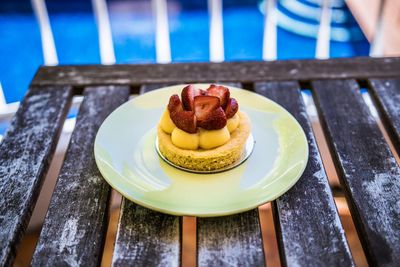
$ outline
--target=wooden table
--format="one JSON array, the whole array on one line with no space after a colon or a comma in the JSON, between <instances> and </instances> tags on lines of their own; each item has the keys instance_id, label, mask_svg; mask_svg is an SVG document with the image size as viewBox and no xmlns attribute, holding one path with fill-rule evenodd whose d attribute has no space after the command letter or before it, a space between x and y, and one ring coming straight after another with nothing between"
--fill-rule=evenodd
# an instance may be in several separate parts
<instances>
[{"instance_id":1,"label":"wooden table","mask_svg":"<svg viewBox=\"0 0 400 267\"><path fill-rule=\"evenodd\" d=\"M93 144L97 130L107 115L127 100L130 94L142 93L166 84L205 82L239 83L243 87L273 99L293 114L300 123L308 138L310 157L304 174L292 189L272 203L282 265L297 266L353 266L354 262L338 214L321 158L300 92L304 88L311 89L320 120L360 239L369 265L394 266L400 264L400 167L361 95L360 88L365 87L371 95L397 152L400 153L400 58L353 58L347 59L263 62L170 64L163 65L71 66L40 67L0 146L0 266L12 264L19 243L25 231L58 140L62 126L74 95L84 96L73 132L32 261L33 266L49 266L70 265L91 266L98 265L101 259L107 222L110 187L101 176L94 161ZM121 208L121 213L112 264L118 266L180 266L182 219L149 210L124 199ZM264 259L258 209L230 216L197 219L197 260L199 266L264 266Z\"/></svg>"}]
</instances>

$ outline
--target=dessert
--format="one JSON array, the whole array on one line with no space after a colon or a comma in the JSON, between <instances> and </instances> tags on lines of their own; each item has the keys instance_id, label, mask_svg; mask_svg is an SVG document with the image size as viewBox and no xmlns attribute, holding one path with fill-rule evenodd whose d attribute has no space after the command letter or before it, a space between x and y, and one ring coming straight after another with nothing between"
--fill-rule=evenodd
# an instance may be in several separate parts
<instances>
[{"instance_id":1,"label":"dessert","mask_svg":"<svg viewBox=\"0 0 400 267\"><path fill-rule=\"evenodd\" d=\"M216 85L212 85L205 90L197 88L191 84L183 88L180 98L177 94L172 95L169 100L168 105L161 117L158 127L158 145L160 153L168 160L176 165L188 169L198 171L211 171L221 169L235 163L242 156L251 127L249 117L243 112L239 111L239 105L236 99L230 97L230 92L227 87Z\"/></svg>"}]
</instances>

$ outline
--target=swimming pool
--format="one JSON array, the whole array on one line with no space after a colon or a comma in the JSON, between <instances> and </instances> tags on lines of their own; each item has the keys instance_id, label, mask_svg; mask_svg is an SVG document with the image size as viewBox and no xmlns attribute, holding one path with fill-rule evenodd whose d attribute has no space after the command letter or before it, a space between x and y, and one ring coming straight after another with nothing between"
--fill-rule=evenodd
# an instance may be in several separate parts
<instances>
[{"instance_id":1,"label":"swimming pool","mask_svg":"<svg viewBox=\"0 0 400 267\"><path fill-rule=\"evenodd\" d=\"M46 63L42 47L42 33L32 7L35 2L43 2L48 14L58 64L98 64L102 63L99 41L99 34L93 4L97 0L63 0L32 1L26 0L3 0L0 9L0 34L2 38L0 45L0 57L3 63L0 67L0 80L7 104L21 100L38 66ZM105 2L108 10L115 63L156 63L156 24L152 5L152 1L138 1L110 0ZM210 15L207 1L166 0L167 7L171 62L197 62L210 61ZM225 61L248 60L263 60L263 44L265 1L230 1L226 0L222 2L223 56ZM310 0L282 0L276 2L277 18L277 59L314 58L319 22L319 6ZM343 1L334 1L330 25L331 31L329 57L347 57L368 55L369 44Z\"/></svg>"}]
</instances>

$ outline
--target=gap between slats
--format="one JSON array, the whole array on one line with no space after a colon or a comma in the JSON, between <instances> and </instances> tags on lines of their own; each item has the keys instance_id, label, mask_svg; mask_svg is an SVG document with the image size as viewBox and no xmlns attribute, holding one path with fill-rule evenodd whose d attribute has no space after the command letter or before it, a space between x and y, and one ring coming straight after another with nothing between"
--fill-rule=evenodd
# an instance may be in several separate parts
<instances>
[{"instance_id":1,"label":"gap between slats","mask_svg":"<svg viewBox=\"0 0 400 267\"><path fill-rule=\"evenodd\" d=\"M114 250L117 231L120 214L120 209L122 202L122 195L118 192L112 188L111 192L111 196L108 208L108 212L109 216L108 221L108 225L106 233L104 248L102 257L101 262L101 266L111 266L113 253Z\"/></svg>"},{"instance_id":2,"label":"gap between slats","mask_svg":"<svg viewBox=\"0 0 400 267\"><path fill-rule=\"evenodd\" d=\"M57 178L59 174L70 139L73 130L75 125L76 115L83 98L81 95L83 92L83 88L74 88L74 98L68 112L68 118L64 123L61 134L54 157L51 163L41 191L26 232L23 238L14 263L14 266L28 266L30 262L38 240L41 229L49 204ZM121 195L113 189L111 195L111 200L109 204L109 226L107 230L107 236L103 258L106 264L101 266L108 266L111 264L107 263L107 255L110 263L114 244L115 232L117 226L115 222L118 221L119 209L121 202ZM131 92L138 92L138 88L132 87Z\"/></svg>"},{"instance_id":3,"label":"gap between slats","mask_svg":"<svg viewBox=\"0 0 400 267\"><path fill-rule=\"evenodd\" d=\"M282 265L303 264L309 264L313 265L322 262L333 264L340 262L345 265L353 264L347 244L345 240L344 231L340 223L336 208L322 163L315 140L309 117L306 113L306 106L301 98L299 84L295 82L288 81L284 82L270 82L255 84L257 92L270 98L280 104L293 114L303 128L309 140L310 156L309 162L302 177L296 185L288 192L273 202L274 218L278 236L282 239L279 243ZM315 241L310 243L311 239Z\"/></svg>"},{"instance_id":4,"label":"gap between slats","mask_svg":"<svg viewBox=\"0 0 400 267\"><path fill-rule=\"evenodd\" d=\"M326 173L328 177L328 180L334 196L334 200L338 210L340 219L345 232L346 237L355 263L357 267L368 266L358 235L355 228L353 220L350 214L349 208L343 194L342 188L340 184L337 171L335 166L321 125L313 98L310 92L311 88L310 84L306 83L300 83L303 98L306 105L306 111L311 123L312 128Z\"/></svg>"},{"instance_id":5,"label":"gap between slats","mask_svg":"<svg viewBox=\"0 0 400 267\"><path fill-rule=\"evenodd\" d=\"M50 204L37 246L33 257L32 264L62 264L66 262L73 265L78 264L99 264L103 250L105 233L108 220L108 208L110 193L110 187L102 178L94 160L93 145L97 131L105 118L116 108L128 99L129 91L126 86L100 86L86 88L84 92L84 99L77 115L77 125L72 134L65 159L52 196ZM58 207L68 199L72 207L62 210Z\"/></svg>"},{"instance_id":6,"label":"gap between slats","mask_svg":"<svg viewBox=\"0 0 400 267\"><path fill-rule=\"evenodd\" d=\"M2 227L0 249L0 265L10 266L14 261L22 239L25 234L29 222L51 162L53 158L65 118L72 99L72 91L70 86L30 86L28 91L18 110L14 116L8 129L0 145L0 159L1 193L7 195L1 199L0 210Z\"/></svg>"},{"instance_id":7,"label":"gap between slats","mask_svg":"<svg viewBox=\"0 0 400 267\"><path fill-rule=\"evenodd\" d=\"M62 165L66 151L66 146L68 145L72 132L66 131L66 122L63 127L59 142L57 145L54 157L50 165L49 170L45 178L41 191L34 209L25 234L21 241L21 245L18 250L15 261L13 266L29 266L32 256L36 246L43 223L54 187Z\"/></svg>"},{"instance_id":8,"label":"gap between slats","mask_svg":"<svg viewBox=\"0 0 400 267\"><path fill-rule=\"evenodd\" d=\"M103 253L101 261L101 266L107 267L111 266L117 232L119 219L121 214L121 208L123 196L119 192L112 188L111 193L110 201L108 207L109 215L105 241ZM133 87L131 85L130 90L130 95L129 100L134 98L141 94L141 88L137 86Z\"/></svg>"},{"instance_id":9,"label":"gap between slats","mask_svg":"<svg viewBox=\"0 0 400 267\"><path fill-rule=\"evenodd\" d=\"M325 139L323 131L319 121L316 109L314 105L313 99L310 93L310 83L306 81L300 81L303 96L307 109L307 113L312 123L312 127L322 158L324 167L327 173L331 188L333 190L335 203L339 211L339 215L342 222L349 245L355 260L356 266L368 266L366 260L365 255L362 248L349 211L346 200L344 199L342 190L339 182L337 173ZM268 251L272 247L266 249L267 257L267 266L277 266L270 264L274 261L269 256ZM253 89L253 85L247 85L245 89L251 90ZM265 243L266 239L263 235L263 242ZM277 256L278 252L272 255ZM262 220L260 224L263 224Z\"/></svg>"},{"instance_id":10,"label":"gap between slats","mask_svg":"<svg viewBox=\"0 0 400 267\"><path fill-rule=\"evenodd\" d=\"M69 108L68 114L63 126L61 135L55 151L54 157L50 164L49 170L46 176L34 210L25 234L23 237L15 259L14 266L29 266L43 223L58 175L63 162L67 147L69 143L72 132L75 126L75 116L83 99L82 95L84 87L74 87L73 90L74 98L73 96L72 104ZM115 235L121 202L121 195L113 189L111 195L111 200L109 204L109 226L107 229L107 234L103 258L102 261L102 266L110 266L115 237ZM139 91L139 86L132 86L130 92L136 95Z\"/></svg>"},{"instance_id":11,"label":"gap between slats","mask_svg":"<svg viewBox=\"0 0 400 267\"><path fill-rule=\"evenodd\" d=\"M364 86L362 85L366 84L361 81L357 81L359 85L359 87L366 90L362 90L362 92L363 98L369 109L371 113L375 119L382 134L397 162L400 166L400 156L395 147L386 127L385 128L386 124L384 124L385 120L383 119L381 110L378 108L379 106L375 98L371 94L369 86Z\"/></svg>"},{"instance_id":12,"label":"gap between slats","mask_svg":"<svg viewBox=\"0 0 400 267\"><path fill-rule=\"evenodd\" d=\"M74 96L70 107L69 108L67 118L64 122L59 140L52 160L50 164L49 169L46 175L34 209L25 234L22 239L20 247L18 249L16 257L13 266L27 266L29 265L38 240L41 229L50 201L51 196L65 156L67 146L68 146L75 123L75 119L70 117L78 110L82 100L82 97Z\"/></svg>"},{"instance_id":13,"label":"gap between slats","mask_svg":"<svg viewBox=\"0 0 400 267\"><path fill-rule=\"evenodd\" d=\"M320 117L322 123L334 157L336 167L341 176L342 182L353 218L357 223L357 230L370 264L376 264L395 263L398 256L394 251L399 249L396 239L396 230L397 224L392 224L397 220L398 211L392 207L396 202L394 196L398 190L397 186L399 170L394 157L376 121L361 95L359 85L353 80L333 80L329 81L315 80L312 84L318 110L324 116ZM373 142L366 138L374 138ZM375 216L370 212L376 212Z\"/></svg>"},{"instance_id":14,"label":"gap between slats","mask_svg":"<svg viewBox=\"0 0 400 267\"><path fill-rule=\"evenodd\" d=\"M259 218L261 230L263 245L264 251L265 265L269 267L277 267L281 266L277 241L276 233L273 218L273 211L272 213L271 201L258 208L259 212Z\"/></svg>"}]
</instances>

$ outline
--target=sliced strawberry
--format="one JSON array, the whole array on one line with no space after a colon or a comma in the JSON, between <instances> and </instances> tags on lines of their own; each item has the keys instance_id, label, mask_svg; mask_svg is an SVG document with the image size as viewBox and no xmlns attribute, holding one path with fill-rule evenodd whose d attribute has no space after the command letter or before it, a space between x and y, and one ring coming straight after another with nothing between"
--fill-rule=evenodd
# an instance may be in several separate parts
<instances>
[{"instance_id":1,"label":"sliced strawberry","mask_svg":"<svg viewBox=\"0 0 400 267\"><path fill-rule=\"evenodd\" d=\"M202 121L203 120L207 117L210 112L220 107L220 101L218 97L212 96L198 96L194 97L194 111L198 121Z\"/></svg>"},{"instance_id":2,"label":"sliced strawberry","mask_svg":"<svg viewBox=\"0 0 400 267\"><path fill-rule=\"evenodd\" d=\"M227 119L225 113L221 107L211 111L208 115L203 121L199 122L199 126L207 130L217 130L223 128L227 123Z\"/></svg>"},{"instance_id":3,"label":"sliced strawberry","mask_svg":"<svg viewBox=\"0 0 400 267\"><path fill-rule=\"evenodd\" d=\"M183 111L183 109L181 101L178 95L176 94L175 94L170 97L168 105L168 109L171 115L174 112L179 111Z\"/></svg>"},{"instance_id":4,"label":"sliced strawberry","mask_svg":"<svg viewBox=\"0 0 400 267\"><path fill-rule=\"evenodd\" d=\"M225 108L227 104L230 97L230 92L228 88L223 86L216 85L212 84L207 90L207 95L219 97L222 109L223 108Z\"/></svg>"},{"instance_id":5,"label":"sliced strawberry","mask_svg":"<svg viewBox=\"0 0 400 267\"><path fill-rule=\"evenodd\" d=\"M170 117L176 126L180 129L186 132L191 133L196 133L197 131L197 122L194 111L185 111L181 110L183 111L178 111L171 113Z\"/></svg>"},{"instance_id":6,"label":"sliced strawberry","mask_svg":"<svg viewBox=\"0 0 400 267\"><path fill-rule=\"evenodd\" d=\"M189 110L193 111L194 109L194 97L197 96L202 95L206 95L206 91L202 90L203 89L198 89L193 85L189 85L184 88L183 89L181 93L182 102L185 109L186 110L190 111Z\"/></svg>"},{"instance_id":7,"label":"sliced strawberry","mask_svg":"<svg viewBox=\"0 0 400 267\"><path fill-rule=\"evenodd\" d=\"M230 98L227 105L225 109L225 113L227 118L228 119L234 116L238 110L238 104L235 98Z\"/></svg>"}]
</instances>

